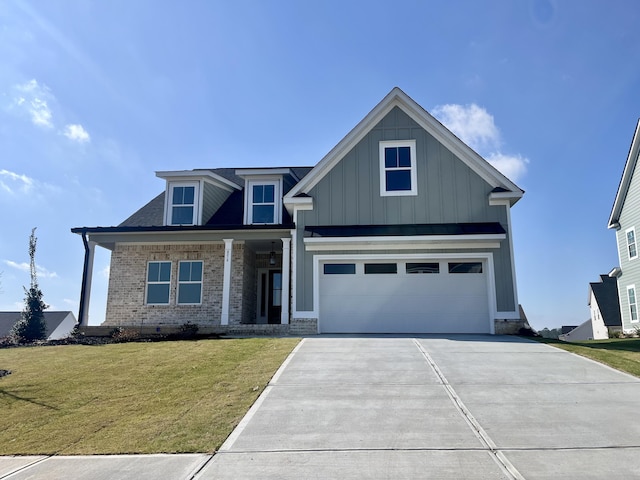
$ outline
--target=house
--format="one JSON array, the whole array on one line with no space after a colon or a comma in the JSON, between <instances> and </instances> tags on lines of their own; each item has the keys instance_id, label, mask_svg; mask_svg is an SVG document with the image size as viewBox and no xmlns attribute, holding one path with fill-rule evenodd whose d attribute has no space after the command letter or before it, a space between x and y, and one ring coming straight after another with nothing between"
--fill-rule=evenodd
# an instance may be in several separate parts
<instances>
[{"instance_id":1,"label":"house","mask_svg":"<svg viewBox=\"0 0 640 480\"><path fill-rule=\"evenodd\" d=\"M77 322L74 314L70 311L44 311L44 317L46 328L47 340L56 340L64 338L70 335ZM9 336L13 326L21 317L21 312L0 312L0 338Z\"/></svg>"},{"instance_id":2,"label":"house","mask_svg":"<svg viewBox=\"0 0 640 480\"><path fill-rule=\"evenodd\" d=\"M395 88L314 167L220 168L156 172L165 183L165 190L118 226L72 228L84 240L85 258L79 318L86 326L95 247L112 251L105 325L155 326L157 330L190 322L219 330L301 334L332 333L500 333L517 331L524 323L519 314L510 209L525 193L442 125L399 88Z\"/></svg>"},{"instance_id":3,"label":"house","mask_svg":"<svg viewBox=\"0 0 640 480\"><path fill-rule=\"evenodd\" d=\"M640 328L637 295L640 291L640 260L638 256L638 249L636 233L636 226L640 230L640 177L635 174L640 150L640 119L637 123L609 220L608 228L615 229L619 260L619 267L614 268L610 274L617 278L622 329L625 333L633 333Z\"/></svg>"},{"instance_id":4,"label":"house","mask_svg":"<svg viewBox=\"0 0 640 480\"><path fill-rule=\"evenodd\" d=\"M565 341L577 341L607 339L612 332L621 331L621 322L618 293L617 279L606 274L600 276L600 281L590 283L589 288L588 303L591 314L590 318L579 326L569 328L565 331L566 327L562 326L562 334L559 339Z\"/></svg>"}]
</instances>

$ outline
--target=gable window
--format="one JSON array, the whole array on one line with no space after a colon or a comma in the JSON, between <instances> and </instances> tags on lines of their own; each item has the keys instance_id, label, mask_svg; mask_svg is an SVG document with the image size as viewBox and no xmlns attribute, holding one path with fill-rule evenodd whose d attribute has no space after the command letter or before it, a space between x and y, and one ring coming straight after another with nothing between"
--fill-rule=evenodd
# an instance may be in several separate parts
<instances>
[{"instance_id":1,"label":"gable window","mask_svg":"<svg viewBox=\"0 0 640 480\"><path fill-rule=\"evenodd\" d=\"M280 183L277 181L250 181L248 185L247 212L247 224L279 224L281 221L281 212Z\"/></svg>"},{"instance_id":2,"label":"gable window","mask_svg":"<svg viewBox=\"0 0 640 480\"><path fill-rule=\"evenodd\" d=\"M190 184L171 184L169 191L169 199L167 220L167 224L172 225L193 225L197 223L196 218L196 214L197 184L194 183Z\"/></svg>"},{"instance_id":3,"label":"gable window","mask_svg":"<svg viewBox=\"0 0 640 480\"><path fill-rule=\"evenodd\" d=\"M636 299L635 285L627 286L627 292L629 304L630 318L631 322L638 322L637 302Z\"/></svg>"},{"instance_id":4,"label":"gable window","mask_svg":"<svg viewBox=\"0 0 640 480\"><path fill-rule=\"evenodd\" d=\"M637 249L635 235L635 228L631 228L626 231L627 248L628 256L629 260L637 258L638 254L637 253Z\"/></svg>"},{"instance_id":5,"label":"gable window","mask_svg":"<svg viewBox=\"0 0 640 480\"><path fill-rule=\"evenodd\" d=\"M171 274L171 262L148 262L147 275L146 304L151 305L168 305L169 303L170 280Z\"/></svg>"},{"instance_id":6,"label":"gable window","mask_svg":"<svg viewBox=\"0 0 640 480\"><path fill-rule=\"evenodd\" d=\"M179 261L177 304L201 304L202 287L203 265L203 261Z\"/></svg>"},{"instance_id":7,"label":"gable window","mask_svg":"<svg viewBox=\"0 0 640 480\"><path fill-rule=\"evenodd\" d=\"M415 140L405 140L401 141L380 141L380 190L381 196L392 196L417 195L416 152L416 144Z\"/></svg>"}]
</instances>

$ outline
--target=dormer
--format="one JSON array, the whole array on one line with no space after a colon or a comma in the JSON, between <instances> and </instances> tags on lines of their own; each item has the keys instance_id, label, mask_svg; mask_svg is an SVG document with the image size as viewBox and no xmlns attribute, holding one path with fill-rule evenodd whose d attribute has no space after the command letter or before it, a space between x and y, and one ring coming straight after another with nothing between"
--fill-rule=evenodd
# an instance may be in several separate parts
<instances>
[{"instance_id":1,"label":"dormer","mask_svg":"<svg viewBox=\"0 0 640 480\"><path fill-rule=\"evenodd\" d=\"M187 171L162 171L156 172L156 176L166 181L164 216L164 225L168 226L205 225L209 219L225 201L233 191L240 190L241 186L209 170L191 170Z\"/></svg>"},{"instance_id":2,"label":"dormer","mask_svg":"<svg viewBox=\"0 0 640 480\"><path fill-rule=\"evenodd\" d=\"M278 225L283 223L283 196L300 180L290 168L248 168L235 170L235 174L244 180L244 209L243 224L248 225Z\"/></svg>"}]
</instances>

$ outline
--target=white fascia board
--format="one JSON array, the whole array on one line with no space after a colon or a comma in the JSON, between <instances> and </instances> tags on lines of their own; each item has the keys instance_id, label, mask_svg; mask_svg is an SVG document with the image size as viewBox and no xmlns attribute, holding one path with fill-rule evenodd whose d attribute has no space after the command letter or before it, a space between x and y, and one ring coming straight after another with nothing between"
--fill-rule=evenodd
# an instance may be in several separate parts
<instances>
[{"instance_id":1,"label":"white fascia board","mask_svg":"<svg viewBox=\"0 0 640 480\"><path fill-rule=\"evenodd\" d=\"M342 250L346 251L369 250L379 250L383 249L396 250L425 249L465 248L480 249L495 249L500 248L500 242L506 238L506 234L496 234L494 235L442 235L420 236L395 236L373 237L332 237L328 238L308 237L303 240L306 251L331 251Z\"/></svg>"},{"instance_id":2,"label":"white fascia board","mask_svg":"<svg viewBox=\"0 0 640 480\"><path fill-rule=\"evenodd\" d=\"M165 180L168 182L173 181L205 181L228 191L239 190L242 188L235 183L227 179L216 174L210 170L187 170L185 171L157 171L156 176Z\"/></svg>"},{"instance_id":3,"label":"white fascia board","mask_svg":"<svg viewBox=\"0 0 640 480\"><path fill-rule=\"evenodd\" d=\"M504 205L513 206L523 195L522 190L517 192L494 192L490 193L489 198L489 205L494 206L500 205Z\"/></svg>"},{"instance_id":4,"label":"white fascia board","mask_svg":"<svg viewBox=\"0 0 640 480\"><path fill-rule=\"evenodd\" d=\"M640 151L640 118L636 125L636 126L626 162L613 205L608 224L608 228L619 228L619 220L626 197L637 162Z\"/></svg>"},{"instance_id":5,"label":"white fascia board","mask_svg":"<svg viewBox=\"0 0 640 480\"><path fill-rule=\"evenodd\" d=\"M287 210L292 217L294 217L294 223L296 223L296 215L294 215L294 212L304 210L313 210L313 197L298 197L288 198L286 195L283 199L284 205Z\"/></svg>"},{"instance_id":6,"label":"white fascia board","mask_svg":"<svg viewBox=\"0 0 640 480\"><path fill-rule=\"evenodd\" d=\"M290 175L295 176L290 168L247 168L245 169L236 169L234 174L242 178L252 176L275 175Z\"/></svg>"},{"instance_id":7,"label":"white fascia board","mask_svg":"<svg viewBox=\"0 0 640 480\"><path fill-rule=\"evenodd\" d=\"M436 119L400 89L395 86L391 92L326 155L286 196L292 197L302 192L308 193L335 165L349 151L386 115L396 106L400 108L422 127L459 158L493 187L502 187L513 192L518 192L522 195L523 191L484 159L464 143Z\"/></svg>"}]
</instances>

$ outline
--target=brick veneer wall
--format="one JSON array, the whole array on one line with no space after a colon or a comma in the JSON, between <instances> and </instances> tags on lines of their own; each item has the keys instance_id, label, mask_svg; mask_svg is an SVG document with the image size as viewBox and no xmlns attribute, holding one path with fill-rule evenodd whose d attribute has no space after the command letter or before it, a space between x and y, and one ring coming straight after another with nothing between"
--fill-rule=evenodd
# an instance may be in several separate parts
<instances>
[{"instance_id":1,"label":"brick veneer wall","mask_svg":"<svg viewBox=\"0 0 640 480\"><path fill-rule=\"evenodd\" d=\"M111 263L105 326L132 325L181 325L188 322L204 325L220 325L222 296L224 244L166 245L117 245L111 256ZM200 260L204 261L202 300L202 305L176 305L178 262L182 260ZM148 261L172 261L170 305L145 305L145 296L147 265ZM244 251L244 244L233 245L232 286L230 302L230 323L240 323L242 312L242 286Z\"/></svg>"},{"instance_id":2,"label":"brick veneer wall","mask_svg":"<svg viewBox=\"0 0 640 480\"><path fill-rule=\"evenodd\" d=\"M244 262L243 285L243 304L242 323L255 323L257 310L257 282L256 259L256 255L254 251L245 245L244 248Z\"/></svg>"}]
</instances>

